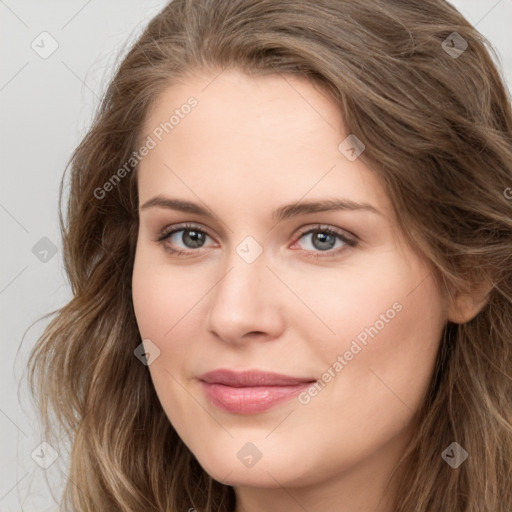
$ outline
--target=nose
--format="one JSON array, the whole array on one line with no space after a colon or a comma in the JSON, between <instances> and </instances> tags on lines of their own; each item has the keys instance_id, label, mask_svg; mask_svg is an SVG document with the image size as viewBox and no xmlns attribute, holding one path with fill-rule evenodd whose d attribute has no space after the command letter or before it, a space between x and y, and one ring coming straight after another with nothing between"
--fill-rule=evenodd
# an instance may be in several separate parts
<instances>
[{"instance_id":1,"label":"nose","mask_svg":"<svg viewBox=\"0 0 512 512\"><path fill-rule=\"evenodd\" d=\"M243 344L250 340L270 341L279 337L284 329L284 303L286 296L283 284L267 266L268 262L264 252L253 262L246 261L234 250L225 264L223 274L212 291L210 305L207 316L207 327L209 332L225 342L233 344Z\"/></svg>"}]
</instances>

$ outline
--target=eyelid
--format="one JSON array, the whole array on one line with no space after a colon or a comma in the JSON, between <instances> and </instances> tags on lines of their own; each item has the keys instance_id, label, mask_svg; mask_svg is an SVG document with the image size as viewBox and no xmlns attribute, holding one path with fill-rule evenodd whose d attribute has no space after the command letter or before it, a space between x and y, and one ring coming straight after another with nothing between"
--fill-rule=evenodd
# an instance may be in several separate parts
<instances>
[{"instance_id":1,"label":"eyelid","mask_svg":"<svg viewBox=\"0 0 512 512\"><path fill-rule=\"evenodd\" d=\"M325 230L332 231L339 235L345 236L345 232L351 239L357 240L358 237L352 233L346 230L325 224L316 223L299 229L298 233L295 237L295 241L305 234L309 233L316 230ZM195 229L203 232L215 240L215 237L209 233L208 229L198 224L185 222L185 223L169 226L161 230L156 241L161 241L174 232L186 229Z\"/></svg>"},{"instance_id":2,"label":"eyelid","mask_svg":"<svg viewBox=\"0 0 512 512\"><path fill-rule=\"evenodd\" d=\"M304 235L316 231L327 231L337 235L344 239L352 241L357 243L358 237L349 231L326 224L314 224L308 226L304 228L300 228L298 233L295 237L297 241L299 239Z\"/></svg>"},{"instance_id":3,"label":"eyelid","mask_svg":"<svg viewBox=\"0 0 512 512\"><path fill-rule=\"evenodd\" d=\"M209 230L198 224L186 222L183 223L165 227L164 229L160 231L155 241L162 242L172 234L179 231L186 230L195 230L203 232L211 238L215 239L209 232Z\"/></svg>"}]
</instances>

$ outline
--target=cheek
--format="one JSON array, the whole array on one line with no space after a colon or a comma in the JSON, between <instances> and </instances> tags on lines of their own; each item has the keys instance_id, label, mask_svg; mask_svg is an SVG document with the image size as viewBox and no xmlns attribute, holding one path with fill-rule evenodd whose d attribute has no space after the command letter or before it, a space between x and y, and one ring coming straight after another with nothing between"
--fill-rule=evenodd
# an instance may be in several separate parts
<instances>
[{"instance_id":1,"label":"cheek","mask_svg":"<svg viewBox=\"0 0 512 512\"><path fill-rule=\"evenodd\" d=\"M398 267L388 266L389 276L394 276L385 283L379 283L377 274L365 281L365 286L352 286L350 300L337 306L338 320L333 324L338 335L337 339L322 345L324 372L330 370L337 375L325 388L330 387L329 400L344 402L349 396L360 404L353 407L368 407L367 413L371 416L382 410L405 409L414 410L420 405L432 374L445 322L443 305L432 277L424 278L430 271L424 268L413 269L410 273ZM330 378L326 375L322 382Z\"/></svg>"},{"instance_id":2,"label":"cheek","mask_svg":"<svg viewBox=\"0 0 512 512\"><path fill-rule=\"evenodd\" d=\"M370 253L357 259L357 264L344 264L338 269L329 269L325 272L318 272L309 279L297 280L294 290L323 322L324 326L311 315L300 315L295 318L303 330L311 325L308 335L315 343L319 355L344 352L349 349L353 340L357 339L362 347L374 346L374 352L378 347L372 341L394 339L393 346L397 348L418 332L426 338L436 337L442 322L443 313L439 295L430 272L430 268L411 256L399 257L397 251L379 249L379 254Z\"/></svg>"},{"instance_id":3,"label":"cheek","mask_svg":"<svg viewBox=\"0 0 512 512\"><path fill-rule=\"evenodd\" d=\"M431 378L444 325L443 304L439 299L433 279L428 277L418 286L416 285L429 273L424 271L405 274L403 269L387 267L396 271L385 286L373 279L365 280L365 288L350 287L352 296L331 310L337 314L337 322L332 324L338 335L330 341L316 344L311 358L318 362L319 382L302 397L303 413L296 436L307 436L310 431L321 431L325 439L346 439L324 454L322 464L335 468L340 461L369 454L408 428L422 403ZM318 441L318 447L325 445L322 441Z\"/></svg>"},{"instance_id":4,"label":"cheek","mask_svg":"<svg viewBox=\"0 0 512 512\"><path fill-rule=\"evenodd\" d=\"M334 388L348 384L375 396L379 395L379 388L396 387L398 392L416 403L431 375L446 319L445 307L431 271L431 266L412 253L401 254L396 250L385 250L381 248L377 254L370 254L358 260L358 265L352 269L345 267L337 274L330 272L332 279L317 279L309 294L310 304L317 298L317 313L331 329L331 334L323 328L324 335L309 331L310 339L316 340L315 355L322 361L324 373L338 361L337 367L330 371L346 377L331 379L337 382L328 386ZM325 299L319 298L318 289Z\"/></svg>"},{"instance_id":5,"label":"cheek","mask_svg":"<svg viewBox=\"0 0 512 512\"><path fill-rule=\"evenodd\" d=\"M142 247L137 249L134 265L132 281L132 299L137 323L142 337L158 340L162 340L171 334L173 328L194 304L199 300L198 293L198 285L191 285L195 280L191 279L188 272L184 268L168 266L160 260L166 255L155 254L146 248Z\"/></svg>"},{"instance_id":6,"label":"cheek","mask_svg":"<svg viewBox=\"0 0 512 512\"><path fill-rule=\"evenodd\" d=\"M150 339L159 349L159 355L148 368L158 397L172 424L181 430L193 420L190 396L184 390L183 370L188 375L184 362L198 359L197 349L194 355L194 345L191 334L196 324L191 309L198 300L197 294L186 278L186 272L178 268L173 271L169 265L162 265L156 262L155 254L142 248L136 252L132 281L132 298L137 323L142 339Z\"/></svg>"},{"instance_id":7,"label":"cheek","mask_svg":"<svg viewBox=\"0 0 512 512\"><path fill-rule=\"evenodd\" d=\"M202 363L203 351L199 349L201 338L199 319L204 318L204 298L212 284L204 276L194 275L190 267L169 264L164 253L158 254L142 245L136 253L132 282L132 296L135 315L141 338L151 340L159 349L159 356L149 368L156 390L164 404L174 396L182 394L179 382L183 377L189 379Z\"/></svg>"}]
</instances>

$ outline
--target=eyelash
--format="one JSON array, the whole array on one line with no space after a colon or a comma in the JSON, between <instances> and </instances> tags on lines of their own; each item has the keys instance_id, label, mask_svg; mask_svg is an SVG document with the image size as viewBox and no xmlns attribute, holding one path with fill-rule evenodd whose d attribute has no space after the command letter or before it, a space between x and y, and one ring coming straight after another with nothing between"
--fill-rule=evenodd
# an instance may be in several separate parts
<instances>
[{"instance_id":1,"label":"eyelash","mask_svg":"<svg viewBox=\"0 0 512 512\"><path fill-rule=\"evenodd\" d=\"M337 237L346 245L340 248L323 251L315 251L303 250L307 253L314 253L307 256L313 258L331 257L339 254L357 245L357 241L346 236L340 231L331 227L327 227L320 225L305 229L299 232L296 241L300 240L303 236L317 232L323 233ZM163 245L165 250L175 256L180 257L185 257L194 252L199 251L192 249L186 251L174 249L164 243L168 239L174 234L178 232L191 230L199 232L213 238L203 229L199 226L194 224L187 223L179 225L167 232L168 227L161 231L155 241Z\"/></svg>"}]
</instances>

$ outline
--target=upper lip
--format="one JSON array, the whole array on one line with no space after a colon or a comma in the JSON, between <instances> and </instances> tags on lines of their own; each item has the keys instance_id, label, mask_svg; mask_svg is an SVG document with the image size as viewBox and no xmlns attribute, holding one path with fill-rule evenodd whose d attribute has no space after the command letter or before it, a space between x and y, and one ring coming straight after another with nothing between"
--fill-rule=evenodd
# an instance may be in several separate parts
<instances>
[{"instance_id":1,"label":"upper lip","mask_svg":"<svg viewBox=\"0 0 512 512\"><path fill-rule=\"evenodd\" d=\"M227 369L218 369L205 373L198 378L207 383L221 384L233 387L277 386L289 386L313 382L317 379L307 378L295 377L277 373L254 370L239 372Z\"/></svg>"}]
</instances>

